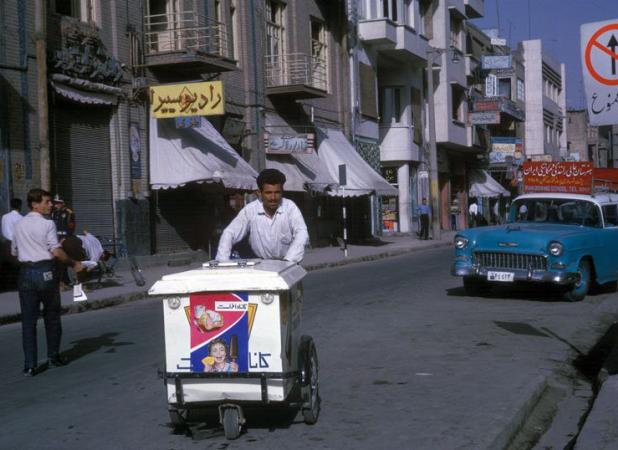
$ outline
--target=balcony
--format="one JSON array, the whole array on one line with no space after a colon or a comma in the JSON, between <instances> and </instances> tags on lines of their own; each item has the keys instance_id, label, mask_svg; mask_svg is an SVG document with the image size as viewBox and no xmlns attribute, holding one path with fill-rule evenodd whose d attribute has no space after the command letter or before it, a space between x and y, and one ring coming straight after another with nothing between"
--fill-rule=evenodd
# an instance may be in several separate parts
<instances>
[{"instance_id":1,"label":"balcony","mask_svg":"<svg viewBox=\"0 0 618 450\"><path fill-rule=\"evenodd\" d=\"M284 96L294 99L305 99L326 97L328 88L327 65L325 60L302 53L290 53L292 54L266 55L266 93L270 96Z\"/></svg>"},{"instance_id":2,"label":"balcony","mask_svg":"<svg viewBox=\"0 0 618 450\"><path fill-rule=\"evenodd\" d=\"M161 69L184 72L218 72L236 70L236 64L231 58L230 41L224 24L189 11L171 14L160 14L145 16L144 31L144 46L145 66L154 70Z\"/></svg>"},{"instance_id":3,"label":"balcony","mask_svg":"<svg viewBox=\"0 0 618 450\"><path fill-rule=\"evenodd\" d=\"M387 46L394 46L397 41L397 25L389 19L383 18L377 19L365 20L359 21L358 32L361 40L370 45Z\"/></svg>"},{"instance_id":4,"label":"balcony","mask_svg":"<svg viewBox=\"0 0 618 450\"><path fill-rule=\"evenodd\" d=\"M380 147L380 158L382 162L393 161L418 161L420 158L420 145L414 142L414 126L408 125L386 125L382 124L379 129Z\"/></svg>"},{"instance_id":5,"label":"balcony","mask_svg":"<svg viewBox=\"0 0 618 450\"><path fill-rule=\"evenodd\" d=\"M484 0L464 0L466 16L470 19L480 18L484 16Z\"/></svg>"}]
</instances>

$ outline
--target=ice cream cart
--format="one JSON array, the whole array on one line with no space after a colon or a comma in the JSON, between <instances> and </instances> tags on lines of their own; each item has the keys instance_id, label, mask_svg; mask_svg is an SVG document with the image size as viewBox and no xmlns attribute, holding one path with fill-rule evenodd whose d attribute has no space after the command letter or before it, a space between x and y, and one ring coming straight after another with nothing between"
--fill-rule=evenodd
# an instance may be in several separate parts
<instances>
[{"instance_id":1,"label":"ice cream cart","mask_svg":"<svg viewBox=\"0 0 618 450\"><path fill-rule=\"evenodd\" d=\"M317 422L320 409L317 351L311 337L299 335L303 297L302 280L307 273L302 267L292 262L267 260L238 260L229 262L212 261L197 269L164 276L151 287L148 294L162 298L165 336L165 370L162 374L166 387L169 413L173 424L182 425L191 409L217 409L227 439L236 439L245 423L244 407L265 407L279 405L299 408L307 425Z\"/></svg>"}]
</instances>

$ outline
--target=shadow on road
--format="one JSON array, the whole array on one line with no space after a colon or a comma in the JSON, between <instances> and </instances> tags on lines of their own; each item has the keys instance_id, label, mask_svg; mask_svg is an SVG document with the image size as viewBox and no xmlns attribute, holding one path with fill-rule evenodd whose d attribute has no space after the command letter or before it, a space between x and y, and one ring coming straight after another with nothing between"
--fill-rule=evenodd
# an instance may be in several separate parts
<instances>
[{"instance_id":1,"label":"shadow on road","mask_svg":"<svg viewBox=\"0 0 618 450\"><path fill-rule=\"evenodd\" d=\"M266 429L272 432L279 430L286 429L295 424L303 424L303 420L298 415L296 409L286 408L274 408L270 409L260 408L246 408L244 411L247 422L240 439L249 442L256 441L251 436L251 429ZM200 441L212 439L219 439L225 442L224 432L219 420L218 413L208 410L192 410L188 419L188 423L183 426L177 426L171 423L167 424L173 434L186 436L194 441Z\"/></svg>"},{"instance_id":2,"label":"shadow on road","mask_svg":"<svg viewBox=\"0 0 618 450\"><path fill-rule=\"evenodd\" d=\"M115 332L109 332L96 337L82 339L71 342L72 347L62 353L62 356L69 362L79 359L89 354L104 348L109 348L108 352L114 352L116 347L131 345L135 344L131 342L115 342L115 338L119 334Z\"/></svg>"},{"instance_id":3,"label":"shadow on road","mask_svg":"<svg viewBox=\"0 0 618 450\"><path fill-rule=\"evenodd\" d=\"M555 288L551 289L543 286L535 286L512 284L507 287L495 286L487 287L480 296L472 296L467 294L462 286L460 287L446 289L447 295L459 297L484 298L504 299L528 301L555 302L559 302L563 301L561 292Z\"/></svg>"}]
</instances>

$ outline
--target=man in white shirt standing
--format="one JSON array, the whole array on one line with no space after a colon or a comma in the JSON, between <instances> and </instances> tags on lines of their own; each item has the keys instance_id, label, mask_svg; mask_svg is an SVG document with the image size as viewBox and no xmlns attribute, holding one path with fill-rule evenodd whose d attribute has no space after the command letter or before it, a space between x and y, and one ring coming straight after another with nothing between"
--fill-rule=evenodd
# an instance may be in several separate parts
<instances>
[{"instance_id":1,"label":"man in white shirt standing","mask_svg":"<svg viewBox=\"0 0 618 450\"><path fill-rule=\"evenodd\" d=\"M13 241L13 234L14 228L16 223L20 221L23 217L20 212L22 205L21 199L17 198L13 198L10 203L11 211L3 215L1 221L1 225L2 235L5 240L9 241Z\"/></svg>"},{"instance_id":2,"label":"man in white shirt standing","mask_svg":"<svg viewBox=\"0 0 618 450\"><path fill-rule=\"evenodd\" d=\"M469 206L470 226L470 227L474 227L477 226L477 216L479 211L477 210L479 209L477 203L475 199L474 198Z\"/></svg>"},{"instance_id":3,"label":"man in white shirt standing","mask_svg":"<svg viewBox=\"0 0 618 450\"><path fill-rule=\"evenodd\" d=\"M56 227L53 221L48 218L52 208L51 193L41 189L31 189L28 193L27 201L31 211L15 225L11 250L13 255L17 257L20 265L18 288L22 319L22 340L25 357L24 376L35 376L38 362L36 329L40 305L42 303L47 342L48 367L54 367L65 365L59 351L62 330L60 317L61 309L58 274L54 259L56 258L62 263L73 266L76 272L83 270L81 263L68 257L58 241Z\"/></svg>"},{"instance_id":4,"label":"man in white shirt standing","mask_svg":"<svg viewBox=\"0 0 618 450\"><path fill-rule=\"evenodd\" d=\"M259 257L265 259L280 259L300 263L304 256L304 248L309 238L307 227L300 211L293 201L282 197L284 184L286 180L285 175L276 169L265 169L257 176L258 192L258 199L245 206L223 232L219 244L216 258L219 262L229 260L233 245L239 242L249 233L249 243L254 253Z\"/></svg>"},{"instance_id":5,"label":"man in white shirt standing","mask_svg":"<svg viewBox=\"0 0 618 450\"><path fill-rule=\"evenodd\" d=\"M13 235L15 224L20 221L23 217L20 212L22 205L21 199L13 198L10 203L11 211L3 215L1 219L0 257L0 288L12 290L15 288L17 276L17 260L11 254L11 242L13 239Z\"/></svg>"}]
</instances>

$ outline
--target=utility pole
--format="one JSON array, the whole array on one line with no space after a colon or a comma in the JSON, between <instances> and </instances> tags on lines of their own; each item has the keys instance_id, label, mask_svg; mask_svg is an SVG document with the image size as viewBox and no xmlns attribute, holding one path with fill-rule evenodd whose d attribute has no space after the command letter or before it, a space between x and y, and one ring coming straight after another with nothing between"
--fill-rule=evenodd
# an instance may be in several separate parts
<instances>
[{"instance_id":1,"label":"utility pole","mask_svg":"<svg viewBox=\"0 0 618 450\"><path fill-rule=\"evenodd\" d=\"M38 134L40 158L40 188L51 191L50 163L49 140L48 125L49 127L48 114L47 66L46 37L46 22L47 18L46 9L46 0L35 0L35 31L36 53L37 81L37 97L38 101L37 105L38 117Z\"/></svg>"},{"instance_id":2,"label":"utility pole","mask_svg":"<svg viewBox=\"0 0 618 450\"><path fill-rule=\"evenodd\" d=\"M432 227L432 236L435 241L441 238L440 211L438 171L435 119L434 89L433 70L433 66L434 58L445 52L441 49L431 48L427 50L427 73L428 95L428 109L429 141L430 196Z\"/></svg>"}]
</instances>

